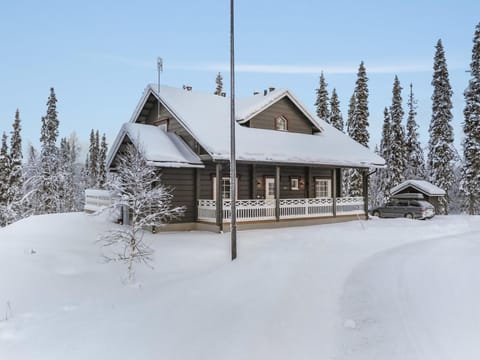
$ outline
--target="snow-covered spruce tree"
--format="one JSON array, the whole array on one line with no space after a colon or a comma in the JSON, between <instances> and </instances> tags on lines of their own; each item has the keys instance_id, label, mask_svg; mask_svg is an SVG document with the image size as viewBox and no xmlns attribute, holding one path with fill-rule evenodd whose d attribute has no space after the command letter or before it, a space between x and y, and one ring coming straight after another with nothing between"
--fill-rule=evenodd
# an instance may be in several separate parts
<instances>
[{"instance_id":1,"label":"snow-covered spruce tree","mask_svg":"<svg viewBox=\"0 0 480 360\"><path fill-rule=\"evenodd\" d=\"M379 151L380 156L385 159L387 167L386 169L378 169L376 175L378 179L379 187L379 191L381 194L380 202L383 203L388 200L389 196L390 196L389 191L391 187L390 171L389 166L390 153L391 133L391 117L389 111L386 106L384 109L384 120L382 130L382 134Z\"/></svg>"},{"instance_id":2,"label":"snow-covered spruce tree","mask_svg":"<svg viewBox=\"0 0 480 360\"><path fill-rule=\"evenodd\" d=\"M390 133L389 156L388 160L390 189L400 183L404 180L404 174L406 166L405 137L402 121L404 114L402 106L401 87L398 77L395 76L392 92L392 104L390 108L391 123L390 126Z\"/></svg>"},{"instance_id":3,"label":"snow-covered spruce tree","mask_svg":"<svg viewBox=\"0 0 480 360\"><path fill-rule=\"evenodd\" d=\"M350 98L348 110L347 115L347 134L352 137L354 127L355 113L355 106L356 102L355 95L355 91ZM353 172L353 169L342 169L342 192L343 196L350 196L350 178Z\"/></svg>"},{"instance_id":4,"label":"snow-covered spruce tree","mask_svg":"<svg viewBox=\"0 0 480 360\"><path fill-rule=\"evenodd\" d=\"M369 92L368 87L368 79L363 61L362 61L359 67L355 89L355 101L354 120L353 124L354 128L352 131L352 138L364 146L368 148L369 138L369 134L368 129L369 125L368 116L369 118L368 101Z\"/></svg>"},{"instance_id":5,"label":"snow-covered spruce tree","mask_svg":"<svg viewBox=\"0 0 480 360\"><path fill-rule=\"evenodd\" d=\"M343 132L344 130L344 124L343 119L340 108L340 103L335 87L332 92L332 94L330 102L330 118L329 123L333 126L339 130Z\"/></svg>"},{"instance_id":6,"label":"snow-covered spruce tree","mask_svg":"<svg viewBox=\"0 0 480 360\"><path fill-rule=\"evenodd\" d=\"M9 176L8 180L7 201L8 216L5 223L9 224L18 220L22 217L23 183L22 151L21 132L21 124L19 111L17 108L15 115L14 121L12 125L13 129L11 133L10 144L10 151L9 155L10 163Z\"/></svg>"},{"instance_id":7,"label":"snow-covered spruce tree","mask_svg":"<svg viewBox=\"0 0 480 360\"><path fill-rule=\"evenodd\" d=\"M327 88L327 84L323 72L321 72L319 83L319 88L315 90L317 95L315 104L316 108L316 113L319 118L324 121L329 122L330 118L330 114L328 105L329 99Z\"/></svg>"},{"instance_id":8,"label":"snow-covered spruce tree","mask_svg":"<svg viewBox=\"0 0 480 360\"><path fill-rule=\"evenodd\" d=\"M351 124L350 135L355 141L368 148L369 136L368 128L369 124L368 119L369 115L368 104L368 97L369 93L368 88L368 79L363 61L362 61L358 69L355 91L355 107L352 125ZM363 192L363 180L361 172L355 168L350 175L350 196L362 196Z\"/></svg>"},{"instance_id":9,"label":"snow-covered spruce tree","mask_svg":"<svg viewBox=\"0 0 480 360\"><path fill-rule=\"evenodd\" d=\"M60 142L60 157L59 170L60 174L59 191L61 195L59 198L59 212L68 212L75 211L75 197L76 189L74 175L75 170L70 144L67 138L62 138Z\"/></svg>"},{"instance_id":10,"label":"snow-covered spruce tree","mask_svg":"<svg viewBox=\"0 0 480 360\"><path fill-rule=\"evenodd\" d=\"M0 151L0 226L2 227L6 225L7 212L8 196L8 186L10 174L10 161L8 152L7 137L5 131L2 136Z\"/></svg>"},{"instance_id":11,"label":"snow-covered spruce tree","mask_svg":"<svg viewBox=\"0 0 480 360\"><path fill-rule=\"evenodd\" d=\"M90 142L88 156L88 173L89 179L88 186L91 188L96 188L98 179L98 158L99 150L97 138L94 130L91 128L90 137ZM97 132L98 135L98 129Z\"/></svg>"},{"instance_id":12,"label":"snow-covered spruce tree","mask_svg":"<svg viewBox=\"0 0 480 360\"><path fill-rule=\"evenodd\" d=\"M425 164L423 152L419 139L418 128L416 121L416 101L413 92L413 84L410 84L410 91L407 104L408 108L408 115L406 127L406 142L405 146L406 156L406 160L405 179L425 179L426 175L425 170Z\"/></svg>"},{"instance_id":13,"label":"snow-covered spruce tree","mask_svg":"<svg viewBox=\"0 0 480 360\"><path fill-rule=\"evenodd\" d=\"M223 78L220 72L219 71L215 79L216 87L214 94L215 95L221 96L221 95L223 91Z\"/></svg>"},{"instance_id":14,"label":"snow-covered spruce tree","mask_svg":"<svg viewBox=\"0 0 480 360\"><path fill-rule=\"evenodd\" d=\"M453 93L451 89L445 55L441 40L438 40L434 60L434 70L432 82L434 89L432 97L432 116L429 128L429 133L430 137L429 142L428 162L427 163L430 182L446 191L447 195L441 199L437 212L441 214L448 214L449 192L452 186L454 179L453 170L454 164L453 133L453 129L450 123L453 117L452 112L452 103L451 98Z\"/></svg>"},{"instance_id":15,"label":"snow-covered spruce tree","mask_svg":"<svg viewBox=\"0 0 480 360\"><path fill-rule=\"evenodd\" d=\"M377 207L383 204L384 200L384 195L382 189L382 171L386 171L383 169L378 169L370 176L369 187L369 208ZM377 145L374 150L376 154L380 155L380 150Z\"/></svg>"},{"instance_id":16,"label":"snow-covered spruce tree","mask_svg":"<svg viewBox=\"0 0 480 360\"><path fill-rule=\"evenodd\" d=\"M53 213L57 212L59 199L59 194L58 189L59 185L58 170L59 165L57 141L59 130L58 132L59 122L56 107L57 101L53 86L50 90L50 95L47 102L47 113L42 119L41 137L40 140L41 144L40 161L41 172L40 173L40 188L38 189L40 196L40 202L38 206L40 213Z\"/></svg>"},{"instance_id":17,"label":"snow-covered spruce tree","mask_svg":"<svg viewBox=\"0 0 480 360\"><path fill-rule=\"evenodd\" d=\"M130 281L134 281L134 263L151 264L153 250L144 240L144 233L146 228L162 226L171 219L181 216L184 211L184 207L172 207L171 203L172 197L172 191L161 183L161 178L156 169L148 165L145 159L143 151L136 148L132 145L127 145L122 154L118 156L117 171L107 185L114 192L116 200L112 206L115 209L123 208L127 210L130 215L129 224L117 227L102 235L100 239L104 246L113 248L113 255L105 255L106 260L126 262Z\"/></svg>"},{"instance_id":18,"label":"snow-covered spruce tree","mask_svg":"<svg viewBox=\"0 0 480 360\"><path fill-rule=\"evenodd\" d=\"M463 146L464 164L462 170L461 190L465 198L465 207L469 215L480 214L480 22L476 27L473 40L472 59L470 66L470 79L467 88L464 93L465 101L463 130L465 135L463 142Z\"/></svg>"},{"instance_id":19,"label":"snow-covered spruce tree","mask_svg":"<svg viewBox=\"0 0 480 360\"><path fill-rule=\"evenodd\" d=\"M107 180L106 161L108 146L106 140L106 136L104 133L102 136L99 152L98 159L98 188L100 189L104 189Z\"/></svg>"}]
</instances>

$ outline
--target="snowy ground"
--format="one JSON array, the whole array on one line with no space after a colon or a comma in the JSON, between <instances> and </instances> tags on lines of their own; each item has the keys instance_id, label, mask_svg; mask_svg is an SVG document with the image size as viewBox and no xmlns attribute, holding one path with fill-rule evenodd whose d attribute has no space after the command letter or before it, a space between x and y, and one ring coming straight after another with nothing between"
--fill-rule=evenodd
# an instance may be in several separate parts
<instances>
[{"instance_id":1,"label":"snowy ground","mask_svg":"<svg viewBox=\"0 0 480 360\"><path fill-rule=\"evenodd\" d=\"M232 263L229 259L229 235L198 232L158 234L149 238L156 250L155 268L138 267L136 286L124 284L125 266L117 263L103 264L99 244L95 243L97 234L113 226L101 218L81 213L32 217L0 230L0 359L314 359L406 359L411 360L480 359L480 218L462 216L436 217L430 221L376 219L369 221L288 229L245 231L239 233L239 259Z\"/></svg>"}]
</instances>

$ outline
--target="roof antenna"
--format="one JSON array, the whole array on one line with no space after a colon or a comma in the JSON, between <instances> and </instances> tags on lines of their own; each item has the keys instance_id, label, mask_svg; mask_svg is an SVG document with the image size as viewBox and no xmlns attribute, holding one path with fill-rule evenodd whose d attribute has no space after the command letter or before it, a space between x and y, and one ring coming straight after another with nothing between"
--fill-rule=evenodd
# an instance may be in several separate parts
<instances>
[{"instance_id":1,"label":"roof antenna","mask_svg":"<svg viewBox=\"0 0 480 360\"><path fill-rule=\"evenodd\" d=\"M163 60L161 57L157 57L157 63L158 81L157 86L158 86L157 90L158 98L158 102L157 106L158 110L157 115L157 120L160 120L160 75L163 70Z\"/></svg>"}]
</instances>

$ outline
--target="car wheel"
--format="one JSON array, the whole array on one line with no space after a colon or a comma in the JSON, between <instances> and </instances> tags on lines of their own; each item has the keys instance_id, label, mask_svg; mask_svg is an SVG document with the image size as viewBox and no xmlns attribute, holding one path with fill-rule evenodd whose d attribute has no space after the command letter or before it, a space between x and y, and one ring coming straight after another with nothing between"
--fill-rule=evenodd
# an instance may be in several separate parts
<instances>
[{"instance_id":1,"label":"car wheel","mask_svg":"<svg viewBox=\"0 0 480 360\"><path fill-rule=\"evenodd\" d=\"M374 211L372 214L373 216L380 217L380 212L378 211Z\"/></svg>"},{"instance_id":2,"label":"car wheel","mask_svg":"<svg viewBox=\"0 0 480 360\"><path fill-rule=\"evenodd\" d=\"M413 219L414 217L412 213L407 213L406 215L405 213L405 218L409 219Z\"/></svg>"}]
</instances>

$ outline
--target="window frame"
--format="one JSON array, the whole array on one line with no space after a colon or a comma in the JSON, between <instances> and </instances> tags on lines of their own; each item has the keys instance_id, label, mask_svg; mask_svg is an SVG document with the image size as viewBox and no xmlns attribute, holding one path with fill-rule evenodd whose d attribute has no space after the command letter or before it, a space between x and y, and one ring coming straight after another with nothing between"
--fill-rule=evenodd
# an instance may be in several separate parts
<instances>
[{"instance_id":1,"label":"window frame","mask_svg":"<svg viewBox=\"0 0 480 360\"><path fill-rule=\"evenodd\" d=\"M332 179L330 178L314 178L314 190L315 198L331 198L332 196ZM316 190L319 188L317 188L318 184L322 181L326 182L327 186L326 188L327 192L326 195L328 196L319 196L317 195L321 192ZM324 189L319 189L322 190Z\"/></svg>"},{"instance_id":2,"label":"window frame","mask_svg":"<svg viewBox=\"0 0 480 360\"><path fill-rule=\"evenodd\" d=\"M280 131L288 131L288 120L284 115L280 115L274 118L274 126L275 130ZM281 128L280 123L282 123L284 124L284 128Z\"/></svg>"},{"instance_id":3,"label":"window frame","mask_svg":"<svg viewBox=\"0 0 480 360\"><path fill-rule=\"evenodd\" d=\"M222 176L222 185L221 183L222 191L222 199L229 200L231 199L231 195L230 178L229 176ZM212 176L212 199L216 201L217 197L216 176ZM238 201L238 197L239 185L238 187L239 182L239 178L237 175L236 182L236 198ZM225 186L227 179L228 181L229 193L229 197L225 197Z\"/></svg>"}]
</instances>

